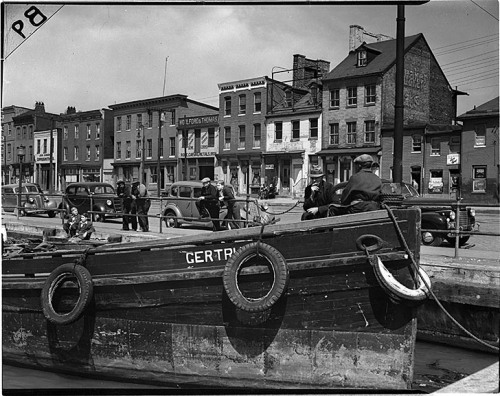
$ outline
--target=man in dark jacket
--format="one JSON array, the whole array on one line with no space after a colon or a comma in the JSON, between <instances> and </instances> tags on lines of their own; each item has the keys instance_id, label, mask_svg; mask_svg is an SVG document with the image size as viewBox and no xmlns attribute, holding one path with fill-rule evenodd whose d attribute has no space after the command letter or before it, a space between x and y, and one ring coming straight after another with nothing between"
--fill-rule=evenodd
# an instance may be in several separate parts
<instances>
[{"instance_id":1,"label":"man in dark jacket","mask_svg":"<svg viewBox=\"0 0 500 396\"><path fill-rule=\"evenodd\" d=\"M205 211L208 211L208 214L211 219L214 226L214 230L217 231L223 230L220 225L219 216L219 196L217 188L210 183L210 178L207 177L201 180L203 186L201 190L201 194L198 202L196 202L201 217L208 217Z\"/></svg>"},{"instance_id":2,"label":"man in dark jacket","mask_svg":"<svg viewBox=\"0 0 500 396\"><path fill-rule=\"evenodd\" d=\"M231 226L234 228L241 228L240 221L241 219L240 208L238 204L235 199L233 192L232 186L228 185L225 185L225 181L219 180L216 187L220 194L219 201L227 206L227 215L226 219L232 219L236 220L231 222ZM230 224L224 224L227 226Z\"/></svg>"},{"instance_id":3,"label":"man in dark jacket","mask_svg":"<svg viewBox=\"0 0 500 396\"><path fill-rule=\"evenodd\" d=\"M372 172L373 158L367 154L363 154L354 159L354 163L356 168L356 173L349 180L342 193L341 204L347 207L347 213L356 213L376 210L380 209L380 205L379 198L382 186L381 179Z\"/></svg>"},{"instance_id":4,"label":"man in dark jacket","mask_svg":"<svg viewBox=\"0 0 500 396\"><path fill-rule=\"evenodd\" d=\"M149 228L148 213L151 203L146 186L144 184L140 183L138 178L134 178L133 181L131 194L133 197L137 210L137 215L139 224L141 228L142 232L149 232Z\"/></svg>"},{"instance_id":5,"label":"man in dark jacket","mask_svg":"<svg viewBox=\"0 0 500 396\"><path fill-rule=\"evenodd\" d=\"M127 231L130 229L129 226L131 224L133 230L136 231L137 229L137 218L136 213L137 213L135 201L132 196L131 192L131 188L130 184L126 184L124 180L119 180L117 184L117 194L122 200L122 209L123 213L122 222L122 229Z\"/></svg>"},{"instance_id":6,"label":"man in dark jacket","mask_svg":"<svg viewBox=\"0 0 500 396\"><path fill-rule=\"evenodd\" d=\"M324 174L320 166L314 164L309 174L312 183L306 187L305 191L303 208L305 211L302 216L301 220L307 220L327 217L329 206L334 200L334 187L332 183L328 182L323 179Z\"/></svg>"}]
</instances>

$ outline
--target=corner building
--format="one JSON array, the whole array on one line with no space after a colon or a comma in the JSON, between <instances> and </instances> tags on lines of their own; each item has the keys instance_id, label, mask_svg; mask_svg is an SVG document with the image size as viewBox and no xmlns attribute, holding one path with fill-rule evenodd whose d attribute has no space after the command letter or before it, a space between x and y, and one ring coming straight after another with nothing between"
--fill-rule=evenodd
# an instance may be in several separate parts
<instances>
[{"instance_id":1,"label":"corner building","mask_svg":"<svg viewBox=\"0 0 500 396\"><path fill-rule=\"evenodd\" d=\"M396 39L386 39L372 43L359 43L350 39L351 48L348 56L323 79L323 137L321 155L329 181L336 183L348 180L354 170L353 159L361 153L371 154L380 166L379 176L392 180L393 149L394 137L396 52ZM436 193L447 196L450 192L447 180L458 167L453 164L447 164L448 143L459 134L459 127L451 124L456 116L456 100L458 93L452 89L422 34L418 34L404 38L404 86L403 181L417 183L422 193L425 186L441 184L447 188L436 189ZM425 166L431 155L431 150L424 149L436 135L440 136L439 143L443 148L440 155L432 157L432 170Z\"/></svg>"}]
</instances>

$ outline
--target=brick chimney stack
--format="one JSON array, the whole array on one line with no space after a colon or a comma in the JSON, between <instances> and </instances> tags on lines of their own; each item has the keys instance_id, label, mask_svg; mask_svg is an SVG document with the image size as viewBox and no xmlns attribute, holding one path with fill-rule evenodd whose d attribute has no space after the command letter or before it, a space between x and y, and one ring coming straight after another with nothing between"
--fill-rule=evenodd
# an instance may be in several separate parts
<instances>
[{"instance_id":1,"label":"brick chimney stack","mask_svg":"<svg viewBox=\"0 0 500 396\"><path fill-rule=\"evenodd\" d=\"M363 42L370 43L377 42L394 39L395 38L382 34L378 34L369 32L365 30L362 26L356 25L350 25L349 42L349 52L353 51L360 46Z\"/></svg>"},{"instance_id":2,"label":"brick chimney stack","mask_svg":"<svg viewBox=\"0 0 500 396\"><path fill-rule=\"evenodd\" d=\"M66 114L68 115L77 113L76 112L76 108L72 106L68 106L67 109Z\"/></svg>"},{"instance_id":3,"label":"brick chimney stack","mask_svg":"<svg viewBox=\"0 0 500 396\"><path fill-rule=\"evenodd\" d=\"M40 114L46 113L45 112L44 102L36 102L35 105L35 113Z\"/></svg>"},{"instance_id":4,"label":"brick chimney stack","mask_svg":"<svg viewBox=\"0 0 500 396\"><path fill-rule=\"evenodd\" d=\"M308 59L303 55L295 54L293 58L293 87L298 88L307 88L308 82L312 79L320 79L329 72L330 62L322 60L314 60Z\"/></svg>"}]
</instances>

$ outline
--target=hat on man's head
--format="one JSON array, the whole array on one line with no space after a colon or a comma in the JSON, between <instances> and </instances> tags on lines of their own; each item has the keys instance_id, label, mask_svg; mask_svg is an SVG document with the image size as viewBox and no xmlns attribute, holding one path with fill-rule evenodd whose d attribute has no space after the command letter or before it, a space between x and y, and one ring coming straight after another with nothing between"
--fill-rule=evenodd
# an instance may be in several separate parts
<instances>
[{"instance_id":1,"label":"hat on man's head","mask_svg":"<svg viewBox=\"0 0 500 396\"><path fill-rule=\"evenodd\" d=\"M315 178L320 177L324 175L322 168L318 165L313 165L310 171L309 176Z\"/></svg>"},{"instance_id":2,"label":"hat on man's head","mask_svg":"<svg viewBox=\"0 0 500 396\"><path fill-rule=\"evenodd\" d=\"M134 182L138 182L139 180L139 178L137 177L133 177L132 181Z\"/></svg>"},{"instance_id":3,"label":"hat on man's head","mask_svg":"<svg viewBox=\"0 0 500 396\"><path fill-rule=\"evenodd\" d=\"M354 163L372 163L374 162L373 157L367 154L362 154L354 159Z\"/></svg>"},{"instance_id":4,"label":"hat on man's head","mask_svg":"<svg viewBox=\"0 0 500 396\"><path fill-rule=\"evenodd\" d=\"M124 180L121 179L117 181L117 184L125 184Z\"/></svg>"},{"instance_id":5,"label":"hat on man's head","mask_svg":"<svg viewBox=\"0 0 500 396\"><path fill-rule=\"evenodd\" d=\"M202 179L201 182L204 183L210 182L210 178L206 177Z\"/></svg>"}]
</instances>

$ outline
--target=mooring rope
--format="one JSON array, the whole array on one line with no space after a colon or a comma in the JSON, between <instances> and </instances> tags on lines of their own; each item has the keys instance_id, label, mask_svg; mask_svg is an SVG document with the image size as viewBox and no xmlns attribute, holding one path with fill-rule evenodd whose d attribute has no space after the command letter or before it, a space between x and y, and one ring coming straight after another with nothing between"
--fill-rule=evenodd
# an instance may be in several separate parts
<instances>
[{"instance_id":1,"label":"mooring rope","mask_svg":"<svg viewBox=\"0 0 500 396\"><path fill-rule=\"evenodd\" d=\"M388 205L382 204L382 206L386 209L394 224L405 249L409 256L413 265L414 265L416 272L429 291L440 308L459 328L476 341L481 344L499 353L499 348L484 341L479 338L472 333L463 326L449 313L432 290L430 285L420 274L418 270L418 266L411 251L408 246L400 228L394 215L392 211Z\"/></svg>"},{"instance_id":2,"label":"mooring rope","mask_svg":"<svg viewBox=\"0 0 500 396\"><path fill-rule=\"evenodd\" d=\"M272 212L266 211L266 213L268 213L272 215L280 215L285 214L291 211L292 210L301 203L301 201L297 201L293 206L285 211L281 212Z\"/></svg>"}]
</instances>

